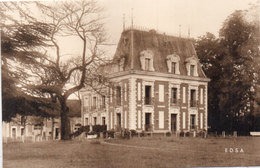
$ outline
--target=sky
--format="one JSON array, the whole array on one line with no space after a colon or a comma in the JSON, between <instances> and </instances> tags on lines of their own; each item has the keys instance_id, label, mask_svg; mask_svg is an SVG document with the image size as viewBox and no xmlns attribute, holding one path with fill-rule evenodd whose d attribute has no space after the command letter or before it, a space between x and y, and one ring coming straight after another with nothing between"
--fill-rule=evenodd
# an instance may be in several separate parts
<instances>
[{"instance_id":1,"label":"sky","mask_svg":"<svg viewBox=\"0 0 260 168\"><path fill-rule=\"evenodd\" d=\"M122 31L123 27L123 14L125 14L125 22L127 26L131 26L131 10L133 7L133 19L134 25L142 26L148 28L162 31L171 34L179 34L179 25L181 25L181 34L188 36L188 29L190 26L190 33L191 37L197 37L202 35L208 32L218 35L218 31L221 27L226 17L236 10L244 9L248 9L250 7L249 4L255 4L260 2L256 0L159 0L99 0L98 2L104 7L107 19L107 27L113 41L117 42Z\"/></svg>"},{"instance_id":2,"label":"sky","mask_svg":"<svg viewBox=\"0 0 260 168\"><path fill-rule=\"evenodd\" d=\"M148 29L155 29L170 35L177 35L181 34L182 37L188 36L188 31L190 28L190 37L196 38L203 35L207 32L213 33L218 37L218 32L227 17L236 10L244 10L249 8L251 4L255 4L260 3L260 0L97 0L98 4L104 8L104 12L102 13L105 17L105 25L108 37L108 43L115 44L107 48L107 53L112 57L114 53L122 31L123 31L123 22L127 27L131 26L131 15L133 15L133 22L135 26L145 27ZM72 45L66 45L66 50L76 52L78 52L77 47L72 50L68 47ZM71 44L71 39L66 42ZM123 21L123 15L125 15L125 21Z\"/></svg>"}]
</instances>

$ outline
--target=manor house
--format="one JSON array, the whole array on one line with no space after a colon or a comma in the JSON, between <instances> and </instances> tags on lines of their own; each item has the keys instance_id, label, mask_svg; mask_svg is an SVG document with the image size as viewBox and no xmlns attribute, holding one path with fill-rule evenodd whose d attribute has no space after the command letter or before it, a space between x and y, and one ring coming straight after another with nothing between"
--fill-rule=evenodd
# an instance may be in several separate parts
<instances>
[{"instance_id":1,"label":"manor house","mask_svg":"<svg viewBox=\"0 0 260 168\"><path fill-rule=\"evenodd\" d=\"M112 63L108 64L101 68L107 77L112 81L113 85L103 90L104 94L100 94L89 88L85 88L81 90L82 102L82 125L107 125L108 130L121 128L125 128L130 130L155 132L154 133L185 131L192 131L207 130L207 119L208 115L207 106L207 101L208 97L207 92L209 79L205 75L201 67L191 39L172 36L158 33L154 30L147 31L130 28L122 32Z\"/></svg>"}]
</instances>

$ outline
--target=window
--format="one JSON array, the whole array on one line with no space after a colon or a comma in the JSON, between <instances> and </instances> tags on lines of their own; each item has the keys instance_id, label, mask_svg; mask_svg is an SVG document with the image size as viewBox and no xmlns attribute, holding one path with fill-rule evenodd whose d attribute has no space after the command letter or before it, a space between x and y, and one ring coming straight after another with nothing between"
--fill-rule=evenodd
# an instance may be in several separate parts
<instances>
[{"instance_id":1,"label":"window","mask_svg":"<svg viewBox=\"0 0 260 168\"><path fill-rule=\"evenodd\" d=\"M196 65L190 65L190 76L194 76L195 66Z\"/></svg>"},{"instance_id":2,"label":"window","mask_svg":"<svg viewBox=\"0 0 260 168\"><path fill-rule=\"evenodd\" d=\"M190 107L195 107L196 105L196 90L191 89L190 94Z\"/></svg>"},{"instance_id":3,"label":"window","mask_svg":"<svg viewBox=\"0 0 260 168\"><path fill-rule=\"evenodd\" d=\"M145 58L145 70L148 71L149 71L150 64L151 60L150 58Z\"/></svg>"},{"instance_id":4,"label":"window","mask_svg":"<svg viewBox=\"0 0 260 168\"><path fill-rule=\"evenodd\" d=\"M84 102L84 106L88 106L88 99L89 98L85 97Z\"/></svg>"},{"instance_id":5,"label":"window","mask_svg":"<svg viewBox=\"0 0 260 168\"><path fill-rule=\"evenodd\" d=\"M116 92L117 98L117 105L120 106L121 104L121 88L119 85L117 88L117 94Z\"/></svg>"},{"instance_id":6,"label":"window","mask_svg":"<svg viewBox=\"0 0 260 168\"><path fill-rule=\"evenodd\" d=\"M102 117L102 125L106 125L106 121L105 117Z\"/></svg>"},{"instance_id":7,"label":"window","mask_svg":"<svg viewBox=\"0 0 260 168\"><path fill-rule=\"evenodd\" d=\"M93 120L93 124L96 125L97 125L97 117L94 117Z\"/></svg>"},{"instance_id":8,"label":"window","mask_svg":"<svg viewBox=\"0 0 260 168\"><path fill-rule=\"evenodd\" d=\"M102 96L102 108L105 108L106 106L106 97L104 96Z\"/></svg>"},{"instance_id":9,"label":"window","mask_svg":"<svg viewBox=\"0 0 260 168\"><path fill-rule=\"evenodd\" d=\"M150 105L151 103L151 86L145 86L145 103L146 105Z\"/></svg>"},{"instance_id":10,"label":"window","mask_svg":"<svg viewBox=\"0 0 260 168\"><path fill-rule=\"evenodd\" d=\"M153 62L153 58L154 56L153 51L149 50L143 50L145 51L141 51L140 54L141 69L147 71L154 71Z\"/></svg>"},{"instance_id":11,"label":"window","mask_svg":"<svg viewBox=\"0 0 260 168\"><path fill-rule=\"evenodd\" d=\"M88 118L85 118L85 125L89 125Z\"/></svg>"},{"instance_id":12,"label":"window","mask_svg":"<svg viewBox=\"0 0 260 168\"><path fill-rule=\"evenodd\" d=\"M21 128L21 136L25 135L24 134L24 128Z\"/></svg>"},{"instance_id":13,"label":"window","mask_svg":"<svg viewBox=\"0 0 260 168\"><path fill-rule=\"evenodd\" d=\"M96 109L97 101L97 97L93 97L93 109Z\"/></svg>"},{"instance_id":14,"label":"window","mask_svg":"<svg viewBox=\"0 0 260 168\"><path fill-rule=\"evenodd\" d=\"M190 118L191 122L190 120L190 125L191 129L195 129L195 115L191 115Z\"/></svg>"},{"instance_id":15,"label":"window","mask_svg":"<svg viewBox=\"0 0 260 168\"><path fill-rule=\"evenodd\" d=\"M172 62L171 67L171 72L174 74L176 74L176 62Z\"/></svg>"},{"instance_id":16,"label":"window","mask_svg":"<svg viewBox=\"0 0 260 168\"><path fill-rule=\"evenodd\" d=\"M171 91L171 103L173 104L177 104L177 88L172 88Z\"/></svg>"}]
</instances>

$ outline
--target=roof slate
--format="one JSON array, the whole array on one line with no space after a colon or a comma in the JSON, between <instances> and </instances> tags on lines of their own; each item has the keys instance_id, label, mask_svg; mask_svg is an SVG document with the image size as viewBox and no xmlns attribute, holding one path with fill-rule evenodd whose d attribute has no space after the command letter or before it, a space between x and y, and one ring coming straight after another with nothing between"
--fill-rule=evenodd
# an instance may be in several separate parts
<instances>
[{"instance_id":1,"label":"roof slate","mask_svg":"<svg viewBox=\"0 0 260 168\"><path fill-rule=\"evenodd\" d=\"M194 57L198 59L196 52L191 39L172 36L170 36L163 34L159 34L153 30L149 31L145 31L133 29L133 60L134 70L141 70L140 52L148 49L154 52L154 67L155 71L159 72L168 73L166 58L169 55L176 53L180 58L180 75L187 75L187 71L185 65L185 61L187 58ZM131 58L132 60L131 51L131 30L127 30L122 32L113 60L116 63L120 59L124 57L125 59L124 70L131 70ZM198 73L199 77L207 78L202 71L202 70L199 64L198 67Z\"/></svg>"}]
</instances>

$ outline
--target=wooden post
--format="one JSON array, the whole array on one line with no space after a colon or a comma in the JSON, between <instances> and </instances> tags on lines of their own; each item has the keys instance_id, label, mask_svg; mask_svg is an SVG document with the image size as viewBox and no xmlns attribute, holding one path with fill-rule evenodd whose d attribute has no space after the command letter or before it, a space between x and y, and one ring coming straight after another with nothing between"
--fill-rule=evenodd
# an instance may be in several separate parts
<instances>
[{"instance_id":1,"label":"wooden post","mask_svg":"<svg viewBox=\"0 0 260 168\"><path fill-rule=\"evenodd\" d=\"M225 139L225 131L222 131L222 135Z\"/></svg>"}]
</instances>

